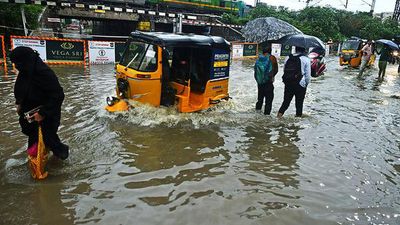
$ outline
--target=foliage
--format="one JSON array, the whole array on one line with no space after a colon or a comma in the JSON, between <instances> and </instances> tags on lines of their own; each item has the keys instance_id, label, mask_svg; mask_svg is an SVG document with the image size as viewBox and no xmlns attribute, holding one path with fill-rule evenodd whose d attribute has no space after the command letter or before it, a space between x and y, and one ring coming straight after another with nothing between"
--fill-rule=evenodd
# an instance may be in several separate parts
<instances>
[{"instance_id":1,"label":"foliage","mask_svg":"<svg viewBox=\"0 0 400 225\"><path fill-rule=\"evenodd\" d=\"M13 28L20 28L20 29L8 29L13 34L23 34L23 31L21 29L23 29L21 13L21 7L23 7L25 12L26 20L26 25L29 30L37 29L38 25L38 18L44 7L37 5L14 4L8 3L0 3L0 25ZM4 31L4 28L0 28L0 31Z\"/></svg>"},{"instance_id":2,"label":"foliage","mask_svg":"<svg viewBox=\"0 0 400 225\"><path fill-rule=\"evenodd\" d=\"M382 38L391 39L400 33L400 28L398 22L394 21L389 18L384 20L377 17L372 17L370 13L364 12L353 12L331 8L332 7L307 7L299 11L291 11L287 8L283 7L275 7L264 4L259 4L246 15L246 18L240 21L252 20L261 17L275 17L285 21L293 25L302 31L303 33L316 36L325 41L331 40L336 41L341 41L352 36L356 36L365 39L371 39L373 40ZM225 23L238 24L243 24L238 22L238 17L234 15L224 16L229 19Z\"/></svg>"}]
</instances>

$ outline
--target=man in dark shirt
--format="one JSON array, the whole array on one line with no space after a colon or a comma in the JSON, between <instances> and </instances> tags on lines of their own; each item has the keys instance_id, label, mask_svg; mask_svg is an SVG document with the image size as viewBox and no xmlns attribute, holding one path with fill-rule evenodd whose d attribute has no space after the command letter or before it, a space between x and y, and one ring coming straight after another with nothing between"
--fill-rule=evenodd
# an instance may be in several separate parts
<instances>
[{"instance_id":1,"label":"man in dark shirt","mask_svg":"<svg viewBox=\"0 0 400 225\"><path fill-rule=\"evenodd\" d=\"M379 69L378 76L378 80L383 80L384 78L385 73L388 61L389 61L390 57L390 49L385 45L384 45L381 50L379 54L380 54L379 62L378 65Z\"/></svg>"}]
</instances>

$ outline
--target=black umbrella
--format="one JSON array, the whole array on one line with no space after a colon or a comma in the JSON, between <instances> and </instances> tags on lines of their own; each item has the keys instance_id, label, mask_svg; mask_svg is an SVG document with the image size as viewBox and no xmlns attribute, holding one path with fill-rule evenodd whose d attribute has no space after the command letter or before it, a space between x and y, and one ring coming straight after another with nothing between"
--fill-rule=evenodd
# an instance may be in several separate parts
<instances>
[{"instance_id":1,"label":"black umbrella","mask_svg":"<svg viewBox=\"0 0 400 225\"><path fill-rule=\"evenodd\" d=\"M287 35L292 34L298 34L302 32L292 25L282 20L272 17L264 17L262 18L258 18L248 22L242 30L243 35L247 41L256 42L260 43L269 40L277 40Z\"/></svg>"},{"instance_id":2,"label":"black umbrella","mask_svg":"<svg viewBox=\"0 0 400 225\"><path fill-rule=\"evenodd\" d=\"M375 42L380 43L386 45L391 48L395 50L399 50L399 46L397 44L390 40L382 39L380 39Z\"/></svg>"},{"instance_id":3,"label":"black umbrella","mask_svg":"<svg viewBox=\"0 0 400 225\"><path fill-rule=\"evenodd\" d=\"M293 46L302 47L306 49L308 49L312 47L319 47L325 49L325 46L323 42L318 38L314 36L302 34L296 34L292 35L288 35L278 40L278 42L284 45L288 45Z\"/></svg>"}]
</instances>

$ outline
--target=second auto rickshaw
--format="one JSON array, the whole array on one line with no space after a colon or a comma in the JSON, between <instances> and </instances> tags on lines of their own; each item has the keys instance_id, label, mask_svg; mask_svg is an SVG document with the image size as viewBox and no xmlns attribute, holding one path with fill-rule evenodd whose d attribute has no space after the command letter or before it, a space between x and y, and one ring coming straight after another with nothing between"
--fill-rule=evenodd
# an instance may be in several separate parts
<instances>
[{"instance_id":1,"label":"second auto rickshaw","mask_svg":"<svg viewBox=\"0 0 400 225\"><path fill-rule=\"evenodd\" d=\"M361 50L366 43L366 41L356 37L352 37L342 43L340 54L340 58L339 60L340 66L344 66L347 65L353 68L357 68L360 66L362 57L362 50ZM375 61L376 57L375 54L372 54L370 60L367 65L368 66L373 65Z\"/></svg>"}]
</instances>

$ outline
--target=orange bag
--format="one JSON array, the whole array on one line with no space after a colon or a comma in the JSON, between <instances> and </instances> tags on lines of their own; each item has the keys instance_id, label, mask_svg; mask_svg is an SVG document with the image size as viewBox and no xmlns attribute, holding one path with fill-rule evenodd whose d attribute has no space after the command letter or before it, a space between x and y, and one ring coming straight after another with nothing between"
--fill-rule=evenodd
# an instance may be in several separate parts
<instances>
[{"instance_id":1,"label":"orange bag","mask_svg":"<svg viewBox=\"0 0 400 225\"><path fill-rule=\"evenodd\" d=\"M37 145L38 150L36 156L32 156L28 155L28 163L31 173L32 177L35 179L41 180L46 178L48 176L48 172L44 170L48 160L48 152L45 147L43 139L42 131L40 126L39 125L38 136L38 147Z\"/></svg>"}]
</instances>

